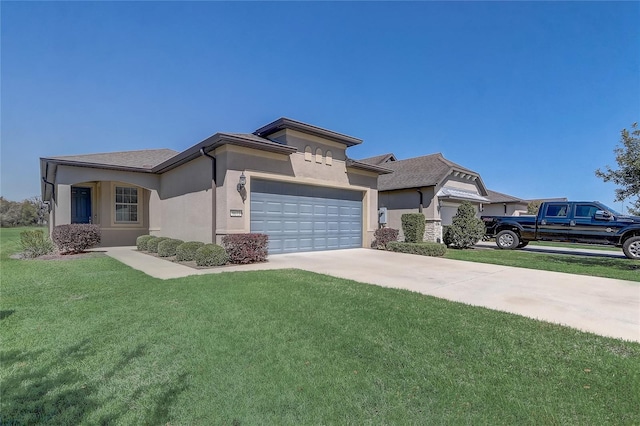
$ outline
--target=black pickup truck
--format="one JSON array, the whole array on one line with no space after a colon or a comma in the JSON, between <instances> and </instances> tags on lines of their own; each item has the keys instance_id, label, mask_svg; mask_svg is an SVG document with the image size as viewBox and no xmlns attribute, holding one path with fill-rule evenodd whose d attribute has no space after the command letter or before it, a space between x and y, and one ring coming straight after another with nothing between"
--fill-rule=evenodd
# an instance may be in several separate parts
<instances>
[{"instance_id":1,"label":"black pickup truck","mask_svg":"<svg viewBox=\"0 0 640 426\"><path fill-rule=\"evenodd\" d=\"M598 202L544 202L540 206L537 216L481 216L487 230L486 237L495 237L497 246L501 249L515 249L524 247L531 241L552 241L571 242L587 244L604 244L622 247L624 254L631 259L640 260L640 217L623 215Z\"/></svg>"}]
</instances>

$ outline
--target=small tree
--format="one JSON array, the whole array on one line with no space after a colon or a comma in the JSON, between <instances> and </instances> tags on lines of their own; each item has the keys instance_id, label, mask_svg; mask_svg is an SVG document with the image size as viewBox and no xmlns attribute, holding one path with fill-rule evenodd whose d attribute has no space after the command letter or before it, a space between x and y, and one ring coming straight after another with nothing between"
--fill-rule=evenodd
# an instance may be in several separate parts
<instances>
[{"instance_id":1,"label":"small tree","mask_svg":"<svg viewBox=\"0 0 640 426\"><path fill-rule=\"evenodd\" d=\"M623 201L628 198L636 199L630 203L633 207L628 209L630 213L640 215L640 129L637 122L631 126L631 132L625 129L621 130L621 146L617 146L614 150L619 168L615 170L607 165L605 172L599 169L594 173L606 182L610 181L621 187L615 190L616 196L616 201Z\"/></svg>"},{"instance_id":2,"label":"small tree","mask_svg":"<svg viewBox=\"0 0 640 426\"><path fill-rule=\"evenodd\" d=\"M527 207L527 214L532 215L537 215L541 204L541 200L537 200L530 202Z\"/></svg>"},{"instance_id":3,"label":"small tree","mask_svg":"<svg viewBox=\"0 0 640 426\"><path fill-rule=\"evenodd\" d=\"M471 247L477 243L484 236L486 231L484 223L481 219L477 218L475 210L472 204L468 202L463 202L459 207L457 213L453 218L452 225L448 227L444 237L444 241L446 245L454 248L463 249Z\"/></svg>"}]
</instances>

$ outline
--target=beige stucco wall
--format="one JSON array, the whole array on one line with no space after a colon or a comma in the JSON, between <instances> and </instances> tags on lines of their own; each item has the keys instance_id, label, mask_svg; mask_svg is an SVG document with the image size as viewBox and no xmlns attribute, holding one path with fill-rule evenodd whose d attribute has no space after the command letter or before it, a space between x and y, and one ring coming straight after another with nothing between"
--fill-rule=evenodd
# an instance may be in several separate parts
<instances>
[{"instance_id":1,"label":"beige stucco wall","mask_svg":"<svg viewBox=\"0 0 640 426\"><path fill-rule=\"evenodd\" d=\"M449 175L439 187L450 187L468 191L475 192L480 194L481 192L476 181L468 179L457 177L453 175Z\"/></svg>"},{"instance_id":2,"label":"beige stucco wall","mask_svg":"<svg viewBox=\"0 0 640 426\"><path fill-rule=\"evenodd\" d=\"M71 224L71 192L72 186L91 188L92 223L101 226L101 246L106 247L111 246L134 245L137 237L148 233L149 223L148 219L150 191L128 182L104 181L87 181L85 182L75 182L74 185L60 184L56 185L56 200L51 213L50 232L56 225ZM138 223L115 223L115 199L114 190L115 186L133 186L138 188L139 199L138 208Z\"/></svg>"},{"instance_id":3,"label":"beige stucco wall","mask_svg":"<svg viewBox=\"0 0 640 426\"><path fill-rule=\"evenodd\" d=\"M116 223L115 218L115 186L133 186L129 183L125 182L101 181L94 184L93 199L98 201L94 206L94 223L99 224L101 228L102 236L102 246L135 245L135 241L138 236L148 234L149 223L148 219L150 191L138 186L135 186L138 190L139 197L138 202L138 215L139 221L135 224Z\"/></svg>"},{"instance_id":4,"label":"beige stucco wall","mask_svg":"<svg viewBox=\"0 0 640 426\"><path fill-rule=\"evenodd\" d=\"M186 241L201 241L207 243L212 242L215 231L213 214L215 202L215 190L212 184L212 159L202 156L160 175L160 189L156 197L151 198L151 204L154 209L152 217L152 235L162 236L180 239Z\"/></svg>"},{"instance_id":5,"label":"beige stucco wall","mask_svg":"<svg viewBox=\"0 0 640 426\"><path fill-rule=\"evenodd\" d=\"M313 135L309 135L292 129L285 129L270 136L269 138L289 146L297 147L299 153L304 153L306 148L310 148L314 158L313 160L315 163L315 155L318 149L325 155L328 150L332 153L332 158L341 161L345 161L347 157L346 154L346 145L324 139Z\"/></svg>"},{"instance_id":6,"label":"beige stucco wall","mask_svg":"<svg viewBox=\"0 0 640 426\"><path fill-rule=\"evenodd\" d=\"M510 203L506 203L506 213L505 210L505 205L502 203L496 203L494 204L484 204L483 210L480 215L491 216L509 216L520 215L522 211L527 212L527 204Z\"/></svg>"},{"instance_id":7,"label":"beige stucco wall","mask_svg":"<svg viewBox=\"0 0 640 426\"><path fill-rule=\"evenodd\" d=\"M397 229L399 230L399 239L401 242L404 238L401 219L402 215L406 213L419 213L420 195L416 188L380 192L378 197L379 203L379 207L387 207L387 223L386 227ZM425 217L425 220L430 222L439 221L440 217L437 202L434 198L435 187L424 187L419 189L423 192L423 207L422 212Z\"/></svg>"},{"instance_id":8,"label":"beige stucco wall","mask_svg":"<svg viewBox=\"0 0 640 426\"><path fill-rule=\"evenodd\" d=\"M218 167L218 200L216 208L217 221L216 238L218 243L225 234L250 232L250 221L251 183L254 178L290 182L299 184L323 186L359 191L363 193L363 246L368 247L377 225L377 174L370 172L347 168L345 161L334 158L330 166L326 162L306 161L304 151L289 155L270 153L252 149L226 145L215 151ZM248 181L242 194L237 191L237 185L242 172ZM242 217L231 217L231 210L242 211Z\"/></svg>"},{"instance_id":9,"label":"beige stucco wall","mask_svg":"<svg viewBox=\"0 0 640 426\"><path fill-rule=\"evenodd\" d=\"M59 165L56 170L55 183L59 185L72 185L84 182L111 181L124 182L152 190L159 190L160 178L158 175L150 173L130 172L84 167L67 166Z\"/></svg>"}]
</instances>

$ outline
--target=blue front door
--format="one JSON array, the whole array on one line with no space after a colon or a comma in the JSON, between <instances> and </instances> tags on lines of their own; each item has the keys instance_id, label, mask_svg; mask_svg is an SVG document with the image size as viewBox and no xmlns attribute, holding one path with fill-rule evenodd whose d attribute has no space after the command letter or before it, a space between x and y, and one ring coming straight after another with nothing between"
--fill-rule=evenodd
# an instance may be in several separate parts
<instances>
[{"instance_id":1,"label":"blue front door","mask_svg":"<svg viewBox=\"0 0 640 426\"><path fill-rule=\"evenodd\" d=\"M72 187L71 192L71 223L91 223L91 188L83 187Z\"/></svg>"}]
</instances>

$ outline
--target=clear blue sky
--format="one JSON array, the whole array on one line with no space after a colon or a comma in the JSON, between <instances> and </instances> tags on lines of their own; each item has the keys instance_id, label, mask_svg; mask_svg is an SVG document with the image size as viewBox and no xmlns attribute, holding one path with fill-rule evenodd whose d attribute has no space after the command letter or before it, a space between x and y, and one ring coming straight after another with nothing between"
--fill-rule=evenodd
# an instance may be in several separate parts
<instances>
[{"instance_id":1,"label":"clear blue sky","mask_svg":"<svg viewBox=\"0 0 640 426\"><path fill-rule=\"evenodd\" d=\"M480 173L488 188L523 198L556 197L602 201L620 210L621 203L613 203L615 187L596 178L593 170L615 162L613 150L619 140L619 132L640 118L640 2L243 2L1 2L1 194L14 201L40 194L38 157L152 148L170 148L180 151L217 132L250 132L282 115L364 139L364 143L347 152L356 159L393 151L399 159L440 152L448 159Z\"/></svg>"}]
</instances>

